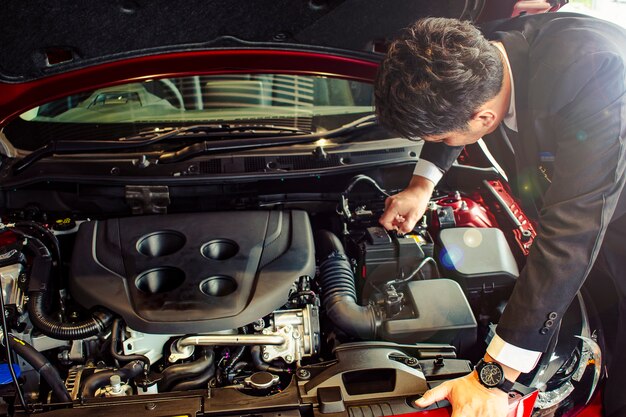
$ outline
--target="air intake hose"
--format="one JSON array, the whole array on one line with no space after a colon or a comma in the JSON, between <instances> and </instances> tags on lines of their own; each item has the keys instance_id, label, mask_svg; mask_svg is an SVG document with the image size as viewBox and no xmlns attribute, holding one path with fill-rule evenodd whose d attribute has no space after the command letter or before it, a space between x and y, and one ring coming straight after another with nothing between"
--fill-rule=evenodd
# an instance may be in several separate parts
<instances>
[{"instance_id":1,"label":"air intake hose","mask_svg":"<svg viewBox=\"0 0 626 417\"><path fill-rule=\"evenodd\" d=\"M375 339L380 323L379 314L373 305L361 306L357 304L357 298L354 275L348 258L345 254L343 247L337 236L328 231L322 230L316 234L316 253L321 262L319 268L319 277L322 288L322 302L327 315L336 326L350 336L366 339Z\"/></svg>"},{"instance_id":2,"label":"air intake hose","mask_svg":"<svg viewBox=\"0 0 626 417\"><path fill-rule=\"evenodd\" d=\"M112 321L112 313L103 311L93 313L92 317L79 323L71 324L58 322L47 315L45 305L46 298L49 288L49 282L51 274L52 262L49 251L39 242L41 246L36 248L30 272L29 287L28 292L29 296L28 309L29 316L34 326L44 334L55 339L66 340L73 340L87 338L98 334L108 327Z\"/></svg>"},{"instance_id":3,"label":"air intake hose","mask_svg":"<svg viewBox=\"0 0 626 417\"><path fill-rule=\"evenodd\" d=\"M112 318L111 314L103 312L95 312L92 317L79 323L74 324L60 323L50 318L45 314L44 305L45 293L41 292L33 292L29 294L30 299L28 305L29 316L34 326L44 334L55 339L66 340L73 340L87 338L98 334L108 327Z\"/></svg>"}]
</instances>

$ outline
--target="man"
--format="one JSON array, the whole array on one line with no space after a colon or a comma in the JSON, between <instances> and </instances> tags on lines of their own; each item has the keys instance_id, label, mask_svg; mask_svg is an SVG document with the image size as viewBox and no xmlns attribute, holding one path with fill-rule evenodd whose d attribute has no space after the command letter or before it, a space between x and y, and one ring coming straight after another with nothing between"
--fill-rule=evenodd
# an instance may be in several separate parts
<instances>
[{"instance_id":1,"label":"man","mask_svg":"<svg viewBox=\"0 0 626 417\"><path fill-rule=\"evenodd\" d=\"M460 153L463 147L498 129L504 133L498 139L514 152L514 160L509 165L517 178L522 200L539 204L538 235L483 360L491 366L493 362L500 364L507 380L514 381L521 373L531 371L557 331L561 318L593 266L604 269L614 280L619 299L620 319L617 344L621 353L626 351L626 246L623 242L626 231L626 98L626 32L606 22L578 15L554 13L516 18L499 24L489 35L490 42L471 24L451 19L432 18L419 21L404 31L392 44L380 68L375 89L376 111L382 124L400 135L426 141L409 187L386 200L386 211L379 221L384 227L408 233L423 215L434 186ZM507 392L499 388L486 388L476 373L444 384L426 393L416 404L424 407L446 397L453 405L454 415L473 416L503 416L507 414ZM608 384L605 389L605 411L607 415L626 416L626 401L624 377L626 359L616 357L610 363ZM540 169L544 155L554 155L553 169L548 173Z\"/></svg>"}]
</instances>

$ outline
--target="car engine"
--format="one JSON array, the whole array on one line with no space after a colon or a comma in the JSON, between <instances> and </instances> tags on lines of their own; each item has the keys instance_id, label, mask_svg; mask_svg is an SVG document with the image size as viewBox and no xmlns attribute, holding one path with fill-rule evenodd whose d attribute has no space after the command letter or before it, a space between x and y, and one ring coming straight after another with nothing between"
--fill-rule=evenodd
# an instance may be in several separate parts
<instances>
[{"instance_id":1,"label":"car engine","mask_svg":"<svg viewBox=\"0 0 626 417\"><path fill-rule=\"evenodd\" d=\"M385 194L371 177L357 176L341 197L334 213L288 208L166 214L95 219L68 218L49 223L26 220L4 223L0 235L0 271L10 346L18 355L17 369L29 401L44 404L82 404L96 398L111 398L209 390L214 411L230 412L246 398L265 398L265 403L249 402L250 406L308 404L319 413L337 413L361 401L400 398L405 411L411 405L404 400L424 393L433 382L469 373L472 362L483 347L517 277L524 253L536 233L522 212L512 216L503 184L486 184L481 194L467 194L455 190L436 193L422 222L408 235L386 231L377 224ZM379 197L352 198L353 187L372 187ZM10 383L0 387L3 399L15 394Z\"/></svg>"}]
</instances>

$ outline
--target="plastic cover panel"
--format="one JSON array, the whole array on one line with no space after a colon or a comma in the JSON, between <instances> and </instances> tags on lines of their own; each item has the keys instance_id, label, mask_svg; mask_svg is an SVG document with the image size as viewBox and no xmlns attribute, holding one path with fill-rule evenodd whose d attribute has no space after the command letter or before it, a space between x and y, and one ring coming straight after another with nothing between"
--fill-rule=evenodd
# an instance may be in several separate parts
<instances>
[{"instance_id":1,"label":"plastic cover panel","mask_svg":"<svg viewBox=\"0 0 626 417\"><path fill-rule=\"evenodd\" d=\"M399 343L429 342L451 344L459 348L472 347L476 339L476 328L477 324L468 301L458 283L449 279L433 279L429 280L412 281L408 285L408 291L405 291L414 313L411 317L393 318L384 322L382 328L382 337L387 340Z\"/></svg>"},{"instance_id":2,"label":"plastic cover panel","mask_svg":"<svg viewBox=\"0 0 626 417\"><path fill-rule=\"evenodd\" d=\"M87 308L103 306L122 316L131 328L143 332L176 334L218 331L240 327L268 314L286 303L291 289L301 275L313 276L315 271L313 242L309 219L304 211L249 211L145 216L82 223L78 233L71 264L70 291L77 301Z\"/></svg>"},{"instance_id":3,"label":"plastic cover panel","mask_svg":"<svg viewBox=\"0 0 626 417\"><path fill-rule=\"evenodd\" d=\"M456 279L460 282L463 287L469 290L513 285L519 274L519 269L506 239L501 230L494 228L450 228L441 231L440 238L443 249L440 254L440 260L446 270Z\"/></svg>"}]
</instances>

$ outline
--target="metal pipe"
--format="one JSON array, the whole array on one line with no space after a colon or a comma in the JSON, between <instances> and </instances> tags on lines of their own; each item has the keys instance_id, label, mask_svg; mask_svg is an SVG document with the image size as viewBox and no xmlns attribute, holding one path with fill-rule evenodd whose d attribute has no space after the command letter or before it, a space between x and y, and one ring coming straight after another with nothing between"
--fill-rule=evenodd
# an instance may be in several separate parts
<instances>
[{"instance_id":1,"label":"metal pipe","mask_svg":"<svg viewBox=\"0 0 626 417\"><path fill-rule=\"evenodd\" d=\"M236 334L217 334L215 335L206 335L190 336L182 338L171 345L171 351L168 360L173 363L179 360L189 358L193 353L196 346L244 346L267 345L282 345L286 342L283 336L278 335Z\"/></svg>"},{"instance_id":2,"label":"metal pipe","mask_svg":"<svg viewBox=\"0 0 626 417\"><path fill-rule=\"evenodd\" d=\"M187 346L242 346L265 345L281 345L285 343L284 337L279 335L258 335L254 334L250 335L239 334L235 335L207 335L191 336L179 339L176 344L181 348Z\"/></svg>"}]
</instances>

